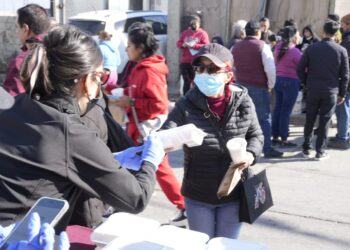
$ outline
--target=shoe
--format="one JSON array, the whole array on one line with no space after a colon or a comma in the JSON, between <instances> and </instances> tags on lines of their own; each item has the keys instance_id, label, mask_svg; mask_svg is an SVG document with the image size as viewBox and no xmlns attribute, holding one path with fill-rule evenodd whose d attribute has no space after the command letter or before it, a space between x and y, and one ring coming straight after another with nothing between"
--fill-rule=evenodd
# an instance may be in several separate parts
<instances>
[{"instance_id":1,"label":"shoe","mask_svg":"<svg viewBox=\"0 0 350 250\"><path fill-rule=\"evenodd\" d=\"M267 158L279 158L283 156L283 152L278 151L274 149L271 149L268 153L264 153L264 157Z\"/></svg>"},{"instance_id":2,"label":"shoe","mask_svg":"<svg viewBox=\"0 0 350 250\"><path fill-rule=\"evenodd\" d=\"M186 227L187 218L186 211L185 209L179 209L176 215L171 219L170 219L168 224L171 225L179 227Z\"/></svg>"},{"instance_id":3,"label":"shoe","mask_svg":"<svg viewBox=\"0 0 350 250\"><path fill-rule=\"evenodd\" d=\"M331 140L333 138L331 138L328 143L327 146L330 148L341 149L345 150L349 148L349 143L345 140L341 140L337 139Z\"/></svg>"},{"instance_id":4,"label":"shoe","mask_svg":"<svg viewBox=\"0 0 350 250\"><path fill-rule=\"evenodd\" d=\"M325 152L322 153L318 152L317 153L315 157L315 160L318 161L319 161L329 158L329 155Z\"/></svg>"},{"instance_id":5,"label":"shoe","mask_svg":"<svg viewBox=\"0 0 350 250\"><path fill-rule=\"evenodd\" d=\"M293 148L299 146L297 144L287 141L282 141L281 143L281 147L284 148Z\"/></svg>"},{"instance_id":6,"label":"shoe","mask_svg":"<svg viewBox=\"0 0 350 250\"><path fill-rule=\"evenodd\" d=\"M277 146L281 145L282 141L278 139L272 139L272 146Z\"/></svg>"},{"instance_id":7,"label":"shoe","mask_svg":"<svg viewBox=\"0 0 350 250\"><path fill-rule=\"evenodd\" d=\"M308 159L312 158L311 153L311 151L307 149L305 150L304 151L303 149L302 154L304 158L308 158Z\"/></svg>"}]
</instances>

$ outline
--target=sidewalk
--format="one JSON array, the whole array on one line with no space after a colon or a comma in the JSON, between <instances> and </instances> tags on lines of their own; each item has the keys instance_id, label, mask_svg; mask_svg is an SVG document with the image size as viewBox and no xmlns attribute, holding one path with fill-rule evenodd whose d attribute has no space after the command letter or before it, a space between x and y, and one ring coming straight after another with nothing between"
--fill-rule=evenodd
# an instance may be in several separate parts
<instances>
[{"instance_id":1,"label":"sidewalk","mask_svg":"<svg viewBox=\"0 0 350 250\"><path fill-rule=\"evenodd\" d=\"M319 250L350 249L350 151L328 150L330 158L320 162L305 159L300 155L301 147L287 150L283 159L267 159L261 158L258 164L254 167L254 171L258 172L266 167L275 205L256 221L254 225L244 224L241 233L240 239L266 244L272 250L290 250L315 249ZM148 208L140 215L155 219L162 223L166 223L174 214L177 209L166 199L158 185ZM180 180L183 174L182 161L182 152L175 152L170 155L171 164ZM291 135L291 140L301 146L303 127L299 125L290 127ZM330 137L336 133L335 129L330 129Z\"/></svg>"}]
</instances>

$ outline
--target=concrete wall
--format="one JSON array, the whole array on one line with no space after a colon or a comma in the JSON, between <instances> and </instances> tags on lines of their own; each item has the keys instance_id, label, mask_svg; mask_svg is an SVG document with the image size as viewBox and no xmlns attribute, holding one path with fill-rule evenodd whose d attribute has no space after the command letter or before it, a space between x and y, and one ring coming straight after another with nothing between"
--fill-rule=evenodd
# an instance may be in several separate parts
<instances>
[{"instance_id":1,"label":"concrete wall","mask_svg":"<svg viewBox=\"0 0 350 250\"><path fill-rule=\"evenodd\" d=\"M7 67L8 63L19 51L20 46L16 33L16 20L17 20L16 16L0 16L0 85L2 85L4 77L4 75L6 72Z\"/></svg>"},{"instance_id":2,"label":"concrete wall","mask_svg":"<svg viewBox=\"0 0 350 250\"><path fill-rule=\"evenodd\" d=\"M350 0L336 0L334 4L334 13L336 13L341 17L342 17L350 13Z\"/></svg>"}]
</instances>

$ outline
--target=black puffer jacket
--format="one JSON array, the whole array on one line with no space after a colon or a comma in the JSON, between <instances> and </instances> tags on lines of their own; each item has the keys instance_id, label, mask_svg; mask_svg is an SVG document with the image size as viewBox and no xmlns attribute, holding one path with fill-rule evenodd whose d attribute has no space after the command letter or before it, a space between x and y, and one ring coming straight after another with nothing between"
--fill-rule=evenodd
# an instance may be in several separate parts
<instances>
[{"instance_id":1,"label":"black puffer jacket","mask_svg":"<svg viewBox=\"0 0 350 250\"><path fill-rule=\"evenodd\" d=\"M245 88L238 85L230 86L232 93L231 99L226 109L224 117L220 120L215 117L209 109L206 97L201 93L197 87L189 91L186 96L179 100L170 114L162 129L170 128L192 123L199 128L208 134L204 139L203 145L191 148L184 146L185 160L185 168L182 187L182 194L187 197L199 201L213 204L217 204L227 202L238 199L239 186L227 197L219 200L216 195L219 185L231 162L231 158L225 146L227 141L235 137L241 137L247 139L247 151L251 152L256 158L260 155L263 145L263 135L258 122L254 105ZM219 138L218 132L222 134L222 139Z\"/></svg>"}]
</instances>

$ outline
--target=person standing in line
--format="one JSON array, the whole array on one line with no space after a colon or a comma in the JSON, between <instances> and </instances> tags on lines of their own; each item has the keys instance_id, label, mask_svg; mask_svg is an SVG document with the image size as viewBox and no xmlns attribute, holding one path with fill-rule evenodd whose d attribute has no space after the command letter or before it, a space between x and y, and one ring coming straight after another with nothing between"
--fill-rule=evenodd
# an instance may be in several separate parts
<instances>
[{"instance_id":1,"label":"person standing in line","mask_svg":"<svg viewBox=\"0 0 350 250\"><path fill-rule=\"evenodd\" d=\"M319 41L319 39L316 34L313 30L312 25L309 25L305 26L302 32L302 42L296 46L298 47L296 48L300 49L301 52L304 52L307 48L310 45L314 43Z\"/></svg>"},{"instance_id":2,"label":"person standing in line","mask_svg":"<svg viewBox=\"0 0 350 250\"><path fill-rule=\"evenodd\" d=\"M184 83L182 92L184 96L189 89L190 89L193 82L194 76L195 75L191 63L195 55L199 50L203 46L210 43L209 37L206 31L200 28L200 18L196 15L191 15L189 22L189 28L182 32L179 39L176 44L179 49L181 49L180 69L181 73Z\"/></svg>"},{"instance_id":3,"label":"person standing in line","mask_svg":"<svg viewBox=\"0 0 350 250\"><path fill-rule=\"evenodd\" d=\"M254 105L246 90L243 86L232 84L233 76L232 68L233 60L230 50L218 44L213 43L203 47L199 52L193 63L196 74L194 79L195 87L179 100L163 125L162 129L168 129L191 123L206 132L202 145L194 147L184 146L184 173L182 187L182 193L185 197L186 208L188 219L189 229L205 233L211 238L217 237L238 238L241 226L239 219L239 195L241 188L241 183L227 196L220 199L216 196L218 189L223 178L233 159L226 148L226 142L233 138L244 138L247 142L246 156L243 160L242 169L254 164L261 153L263 142L263 135L257 117Z\"/></svg>"},{"instance_id":4,"label":"person standing in line","mask_svg":"<svg viewBox=\"0 0 350 250\"><path fill-rule=\"evenodd\" d=\"M313 134L313 128L318 113L319 115L319 123L317 131L316 150L315 160L322 160L328 158L328 154L325 151L327 144L327 134L331 118L337 106L344 102L349 79L349 61L348 54L345 48L335 43L334 39L336 34L340 27L339 23L332 21L327 21L323 27L323 40L308 47L302 57L297 68L297 72L300 80L304 83L308 91L306 103L306 119L304 129L304 139L302 155L306 158L311 158L311 141Z\"/></svg>"},{"instance_id":5,"label":"person standing in line","mask_svg":"<svg viewBox=\"0 0 350 250\"><path fill-rule=\"evenodd\" d=\"M271 122L270 99L270 92L274 87L276 79L276 71L274 59L271 49L264 41L260 40L261 33L260 24L256 21L249 21L246 26L245 29L247 37L243 40L235 45L232 51L235 65L235 75L237 83L238 83L246 87L250 96L255 104L257 114L264 136L264 146L263 150L265 158L277 158L283 156L283 152L281 152L272 148L271 135Z\"/></svg>"},{"instance_id":6,"label":"person standing in line","mask_svg":"<svg viewBox=\"0 0 350 250\"><path fill-rule=\"evenodd\" d=\"M294 27L290 26L287 26L282 29L281 33L282 42L276 46L275 55L277 74L276 84L274 89L276 94L276 101L272 119L272 135L273 137L272 144L278 144L283 147L296 147L297 145L287 140L289 133L289 118L297 98L299 92L300 84L296 71L297 67L302 55L300 51L295 46L297 37Z\"/></svg>"},{"instance_id":7,"label":"person standing in line","mask_svg":"<svg viewBox=\"0 0 350 250\"><path fill-rule=\"evenodd\" d=\"M113 89L117 87L117 83L118 77L117 69L121 62L120 56L119 54L118 47L111 41L112 35L105 31L101 31L98 35L99 39L99 47L103 56L103 66L105 71L109 73L109 77L105 87L105 90L108 94Z\"/></svg>"},{"instance_id":8,"label":"person standing in line","mask_svg":"<svg viewBox=\"0 0 350 250\"><path fill-rule=\"evenodd\" d=\"M20 42L22 46L21 51L9 64L7 69L6 76L5 80L3 84L4 89L8 92L13 96L20 94L25 92L25 89L20 79L20 69L23 62L28 54L29 49L32 43L41 43L43 39L45 33L49 30L51 21L45 9L39 5L35 4L29 4L17 10L17 34Z\"/></svg>"},{"instance_id":9,"label":"person standing in line","mask_svg":"<svg viewBox=\"0 0 350 250\"><path fill-rule=\"evenodd\" d=\"M269 18L265 17L264 17L260 19L261 36L261 38L259 38L265 42L265 43L269 44L269 40L268 37L274 33L270 30L270 22Z\"/></svg>"},{"instance_id":10,"label":"person standing in line","mask_svg":"<svg viewBox=\"0 0 350 250\"><path fill-rule=\"evenodd\" d=\"M132 69L127 79L128 87L125 88L124 94L115 104L125 108L128 116L127 133L133 140L137 144L141 143L143 140L143 124L149 124L148 130L156 130L160 128L152 127L153 122L158 124L162 122L163 117L168 114L168 97L166 79L168 72L168 68L165 62L165 58L161 55L156 54L159 46L152 29L149 25L142 23L135 23L129 27L128 36L128 45L126 49L130 61L136 62L136 64ZM181 185L176 176L169 163L168 156L165 156L156 173L157 180L160 186L167 197L178 209L178 214L168 222L171 224L182 226L186 220L184 199L180 191Z\"/></svg>"},{"instance_id":11,"label":"person standing in line","mask_svg":"<svg viewBox=\"0 0 350 250\"><path fill-rule=\"evenodd\" d=\"M245 31L245 27L247 23L247 21L245 20L239 20L233 24L232 29L232 36L226 47L230 50L232 51L233 48L236 43L240 41L246 37Z\"/></svg>"},{"instance_id":12,"label":"person standing in line","mask_svg":"<svg viewBox=\"0 0 350 250\"><path fill-rule=\"evenodd\" d=\"M348 84L347 92L345 98L344 102L336 107L337 127L337 133L335 137L330 138L328 143L328 147L340 149L349 149L349 143L350 135L349 137L350 113L350 84ZM350 14L343 16L341 22L342 37L340 45L344 47L347 51L349 57L350 53ZM350 57L349 60L350 63Z\"/></svg>"}]
</instances>

